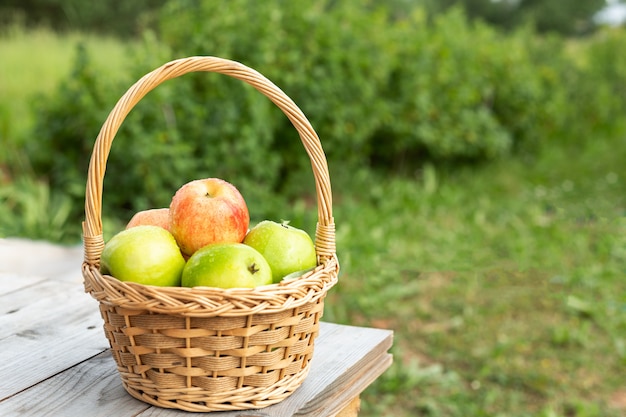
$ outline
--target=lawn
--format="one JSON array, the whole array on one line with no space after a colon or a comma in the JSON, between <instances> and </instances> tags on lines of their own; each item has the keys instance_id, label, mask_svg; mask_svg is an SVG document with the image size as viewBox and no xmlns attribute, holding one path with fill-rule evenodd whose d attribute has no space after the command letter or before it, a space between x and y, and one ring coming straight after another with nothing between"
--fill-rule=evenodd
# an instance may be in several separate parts
<instances>
[{"instance_id":1,"label":"lawn","mask_svg":"<svg viewBox=\"0 0 626 417\"><path fill-rule=\"evenodd\" d=\"M13 25L0 34L0 56L3 57L0 67L0 127L0 131L18 137L26 132L32 121L33 114L30 106L39 94L50 92L61 78L70 75L76 46L82 44L91 52L97 65L109 68L111 77L122 71L127 47L123 46L118 40L75 33L57 35L44 28L35 29L27 31L19 25ZM130 48L135 44L130 43Z\"/></svg>"},{"instance_id":2,"label":"lawn","mask_svg":"<svg viewBox=\"0 0 626 417\"><path fill-rule=\"evenodd\" d=\"M330 292L324 318L329 321L394 329L394 364L363 396L362 416L537 416L616 417L626 414L626 243L626 148L624 136L606 137L601 133L583 146L545 145L541 153L528 158L516 157L477 167L415 166L412 175L395 176L366 169L359 172L344 172L342 166L331 166L338 249L342 269L339 285ZM33 117L28 104L37 93L49 91L69 70L74 46L79 37L58 37L42 30L30 33L19 31L0 37L0 56L7 57L0 66L0 132L3 144L18 151L21 140L36 140L25 135ZM59 212L53 198L33 179L25 179L30 186L23 188L32 217ZM124 54L123 47L112 40L90 40L114 77ZM305 223L313 224L315 213L307 203L295 205ZM13 185L17 179L0 180L0 193ZM33 227L64 228L62 216L59 221ZM15 228L28 237L41 236L26 229ZM28 209L20 221L28 222Z\"/></svg>"},{"instance_id":3,"label":"lawn","mask_svg":"<svg viewBox=\"0 0 626 417\"><path fill-rule=\"evenodd\" d=\"M583 150L548 149L532 163L514 159L479 168L461 168L446 176L430 166L413 179L385 179L363 175L363 182L350 188L362 191L358 194L342 195L340 186L337 208L338 238L343 271L340 287L330 296L328 317L344 322L395 329L395 366L365 395L366 415L383 416L619 416L626 412L626 281L626 191L623 138L592 142Z\"/></svg>"}]
</instances>

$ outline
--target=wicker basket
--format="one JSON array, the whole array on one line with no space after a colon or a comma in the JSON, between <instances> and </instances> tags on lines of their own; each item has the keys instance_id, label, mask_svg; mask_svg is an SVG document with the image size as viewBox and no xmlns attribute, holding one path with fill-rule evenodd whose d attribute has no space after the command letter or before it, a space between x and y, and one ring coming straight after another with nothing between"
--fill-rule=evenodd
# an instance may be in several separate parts
<instances>
[{"instance_id":1,"label":"wicker basket","mask_svg":"<svg viewBox=\"0 0 626 417\"><path fill-rule=\"evenodd\" d=\"M190 57L170 62L145 75L124 94L110 113L97 137L90 163L86 188L85 221L83 225L85 258L82 268L85 288L99 303L105 331L125 389L134 397L156 406L200 412L260 408L280 402L300 386L308 373L327 291L336 283L339 269L336 253L330 182L326 160L317 135L300 109L275 85L259 73L237 62L214 57ZM253 289L236 289L155 287L120 281L99 271L100 258L104 245L101 216L103 183L106 163L114 136L131 109L150 91L167 80L195 71L217 72L239 79L251 85L270 99L284 112L298 132L311 161L316 186L318 219L315 242L318 259L318 267L298 279Z\"/></svg>"}]
</instances>

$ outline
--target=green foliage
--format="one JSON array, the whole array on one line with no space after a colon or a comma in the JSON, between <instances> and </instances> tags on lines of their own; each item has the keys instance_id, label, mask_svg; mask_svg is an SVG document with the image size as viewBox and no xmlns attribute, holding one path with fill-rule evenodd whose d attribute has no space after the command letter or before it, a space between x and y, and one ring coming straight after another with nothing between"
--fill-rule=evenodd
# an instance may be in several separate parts
<instances>
[{"instance_id":1,"label":"green foliage","mask_svg":"<svg viewBox=\"0 0 626 417\"><path fill-rule=\"evenodd\" d=\"M361 167L374 166L383 170L414 172L424 163L482 162L501 158L513 152L533 153L548 140L582 144L593 129L615 129L615 115L626 110L626 98L612 93L623 81L623 67L609 66L610 50L621 45L624 34L599 36L582 44L572 59L565 41L556 37L539 37L528 27L505 35L482 23L469 23L461 9L453 8L431 20L419 7L400 17L377 2L357 4L352 0L310 2L306 5L289 1L270 2L169 0L160 12L156 32L145 32L141 52L135 51L125 64L127 76L113 82L82 48L78 52L72 75L61 84L56 94L40 99L36 111L40 116L35 134L42 141L28 149L36 173L47 176L53 189L61 189L77 202L82 199L87 164L95 136L113 104L136 79L172 58L193 55L213 55L244 62L273 80L302 108L321 138L334 175L348 175ZM188 180L205 176L223 177L239 187L255 210L253 218L274 218L281 199L298 200L314 192L308 159L289 120L266 98L244 83L218 74L190 74L160 86L137 105L122 126L112 147L105 183L104 215L124 220L140 209L166 206L175 190Z\"/></svg>"},{"instance_id":2,"label":"green foliage","mask_svg":"<svg viewBox=\"0 0 626 417\"><path fill-rule=\"evenodd\" d=\"M498 119L493 107L497 89L511 85L501 81L495 65L506 65L507 55L502 52L511 42L501 42L499 35L486 26L470 26L458 9L450 13L436 17L433 26L429 25L424 14L419 10L398 24L397 43L405 39L406 47L400 49L394 58L396 62L391 88L385 96L385 100L395 104L394 116L383 131L386 141L375 142L375 154L391 153L391 162L405 155L413 158L423 152L438 160L452 160L460 158L481 160L494 158L505 154L510 150L513 139L512 135Z\"/></svg>"},{"instance_id":3,"label":"green foliage","mask_svg":"<svg viewBox=\"0 0 626 417\"><path fill-rule=\"evenodd\" d=\"M0 6L0 30L6 25L17 19L29 26L34 27L45 25L57 30L76 30L84 32L91 32L122 37L137 36L150 22L151 16L167 0L111 0L95 2L87 2L80 0L3 0Z\"/></svg>"},{"instance_id":4,"label":"green foliage","mask_svg":"<svg viewBox=\"0 0 626 417\"><path fill-rule=\"evenodd\" d=\"M270 136L259 129L253 129L238 120L246 109L240 104L248 102L249 118L259 126L265 124L265 102L258 105L259 95L237 84L220 82L216 75L203 84L199 77L193 76L163 85L138 104L119 131L113 144L107 165L104 190L103 215L127 221L135 211L146 208L167 206L174 192L185 182L205 176L216 176L229 180L242 189L251 204L266 197L268 189L263 185L276 177L277 171L269 152L256 150ZM31 142L28 150L34 169L52 179L53 183L77 202L74 206L79 217L82 210L86 173L95 138L109 111L130 83L112 85L99 68L95 67L83 48L79 48L73 75L61 84L58 96L40 100L37 108L41 115L37 122L36 136L43 138L40 143ZM207 95L206 101L216 103L207 110L199 102L188 99L193 95L200 96L203 90Z\"/></svg>"},{"instance_id":5,"label":"green foliage","mask_svg":"<svg viewBox=\"0 0 626 417\"><path fill-rule=\"evenodd\" d=\"M594 30L593 15L606 5L605 0L580 0L563 2L563 0L519 0L515 1L507 0L502 1L484 0L440 0L428 2L429 9L439 13L453 6L462 5L471 19L479 19L506 30L517 28L531 22L541 33L553 32L568 36L584 35Z\"/></svg>"},{"instance_id":6,"label":"green foliage","mask_svg":"<svg viewBox=\"0 0 626 417\"><path fill-rule=\"evenodd\" d=\"M603 0L583 0L571 1L564 7L561 0L525 0L521 1L465 0L422 0L418 2L410 0L369 0L373 5L383 5L391 11L394 16L401 16L411 11L417 4L433 15L445 13L449 8L462 6L471 19L477 19L506 30L514 29L531 22L541 32L555 32L566 36L587 34L596 28L593 22L593 15L607 3ZM158 11L169 0L111 0L88 3L81 0L4 0L0 5L0 27L8 21L17 17L30 26L45 24L57 30L69 29L101 33L117 36L139 35L141 30L151 26ZM186 7L195 8L201 1L196 0L185 3ZM230 10L229 6L220 5L221 13ZM258 7L253 2L244 7Z\"/></svg>"},{"instance_id":7,"label":"green foliage","mask_svg":"<svg viewBox=\"0 0 626 417\"><path fill-rule=\"evenodd\" d=\"M21 236L33 239L46 240L56 242L76 242L76 236L80 233L79 224L75 223L72 214L72 200L62 194L53 192L46 183L32 179L32 177L22 177L8 184L3 181L0 191L0 237Z\"/></svg>"},{"instance_id":8,"label":"green foliage","mask_svg":"<svg viewBox=\"0 0 626 417\"><path fill-rule=\"evenodd\" d=\"M35 111L40 114L36 121L32 136L39 139L26 141L25 149L30 158L30 163L37 174L49 179L54 189L60 190L75 201L74 217L83 206L77 202L84 201L85 176L97 128L105 118L111 105L106 98L111 88L105 77L101 76L94 65L89 64L87 53L83 45L78 45L76 60L72 74L60 83L58 92L53 99L41 97L35 103Z\"/></svg>"},{"instance_id":9,"label":"green foliage","mask_svg":"<svg viewBox=\"0 0 626 417\"><path fill-rule=\"evenodd\" d=\"M626 30L608 28L601 31L595 36L581 45L583 61L579 64L584 76L579 78L576 88L571 90L569 100L580 103L580 110L578 115L573 115L569 122L579 129L585 129L585 134L591 136L600 129L615 133L624 128L624 116L626 109L626 58L623 54L615 54L615 51L620 50L626 47ZM581 116L585 122L581 124Z\"/></svg>"},{"instance_id":10,"label":"green foliage","mask_svg":"<svg viewBox=\"0 0 626 417\"><path fill-rule=\"evenodd\" d=\"M124 61L126 56L131 55L135 42L120 43L119 39L78 33L57 33L45 27L29 29L15 22L0 30L0 55L3 59L0 71L0 130L6 141L2 141L2 146L14 146L18 148L23 146L21 142L30 140L33 124L38 116L32 107L44 95L53 94L57 90L59 81L70 76L75 60L75 45L80 44L88 51L93 65L108 69L101 72L99 76L105 78L115 78L125 71L117 66ZM0 165L4 162L9 153L0 153Z\"/></svg>"},{"instance_id":11,"label":"green foliage","mask_svg":"<svg viewBox=\"0 0 626 417\"><path fill-rule=\"evenodd\" d=\"M323 139L330 158L362 161L367 155L367 143L373 130L380 123L378 114L388 114L388 104L380 98L390 73L387 48L389 44L385 31L371 30L385 27L388 22L384 10L371 10L362 6L356 9L351 1L317 1L305 6L291 1L267 2L253 2L246 0L220 2L170 1L162 14L160 33L161 40L171 48L174 55L214 55L240 61L258 70L279 85L303 110L311 119L313 125ZM302 149L287 120L282 115L274 119L272 151L282 159L282 173L305 169L306 163ZM367 109L354 103L367 103Z\"/></svg>"}]
</instances>

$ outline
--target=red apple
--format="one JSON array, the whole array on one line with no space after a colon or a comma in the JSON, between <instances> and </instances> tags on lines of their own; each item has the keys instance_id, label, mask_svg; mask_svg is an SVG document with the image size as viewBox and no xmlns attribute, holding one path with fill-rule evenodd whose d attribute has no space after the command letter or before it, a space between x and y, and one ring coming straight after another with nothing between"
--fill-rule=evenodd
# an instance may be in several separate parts
<instances>
[{"instance_id":1,"label":"red apple","mask_svg":"<svg viewBox=\"0 0 626 417\"><path fill-rule=\"evenodd\" d=\"M170 229L183 253L189 256L199 249L207 245L217 243L238 243L242 242L247 232L250 220L248 208L242 196L236 187L228 182L217 178L206 178L192 181L182 186L173 197L170 206Z\"/></svg>"},{"instance_id":2,"label":"red apple","mask_svg":"<svg viewBox=\"0 0 626 417\"><path fill-rule=\"evenodd\" d=\"M162 227L164 229L170 231L169 208L159 208L157 209L151 209L138 212L132 217L126 226L126 229L142 225L149 225Z\"/></svg>"}]
</instances>

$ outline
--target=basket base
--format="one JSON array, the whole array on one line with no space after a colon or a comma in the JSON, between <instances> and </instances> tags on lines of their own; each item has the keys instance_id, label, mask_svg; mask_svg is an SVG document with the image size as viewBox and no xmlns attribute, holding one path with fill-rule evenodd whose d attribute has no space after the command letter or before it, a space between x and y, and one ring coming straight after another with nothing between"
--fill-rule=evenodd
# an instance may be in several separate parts
<instances>
[{"instance_id":1,"label":"basket base","mask_svg":"<svg viewBox=\"0 0 626 417\"><path fill-rule=\"evenodd\" d=\"M125 390L133 397L159 407L199 412L256 409L275 404L285 399L300 386L308 374L324 305L323 296L313 302L277 313L251 315L240 317L226 317L220 316L204 318L156 314L143 310L130 310L101 303L100 308L105 322L104 329Z\"/></svg>"},{"instance_id":2,"label":"basket base","mask_svg":"<svg viewBox=\"0 0 626 417\"><path fill-rule=\"evenodd\" d=\"M261 409L279 403L287 398L301 386L308 374L310 366L306 366L298 373L288 376L272 386L259 389L247 387L225 394L213 394L201 388L191 388L182 393L178 390L169 394L155 390L145 389L150 384L148 380L132 381L137 378L134 374L130 380L122 373L122 384L124 388L132 397L149 404L163 408L177 409L190 412L205 412Z\"/></svg>"}]
</instances>

